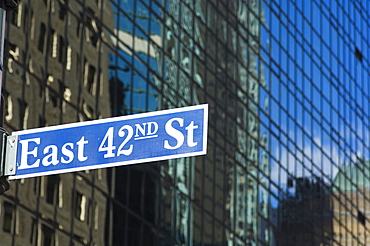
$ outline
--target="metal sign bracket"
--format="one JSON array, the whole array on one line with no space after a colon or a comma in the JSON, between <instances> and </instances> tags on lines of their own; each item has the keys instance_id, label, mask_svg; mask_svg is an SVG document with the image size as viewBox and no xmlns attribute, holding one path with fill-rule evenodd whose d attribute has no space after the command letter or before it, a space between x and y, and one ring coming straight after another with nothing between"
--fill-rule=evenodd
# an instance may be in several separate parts
<instances>
[{"instance_id":1,"label":"metal sign bracket","mask_svg":"<svg viewBox=\"0 0 370 246\"><path fill-rule=\"evenodd\" d=\"M16 159L17 153L18 139L18 135L14 135L12 136L8 136L6 142L6 148L5 153L6 153L5 157L4 172L4 176L8 176L15 175L16 173Z\"/></svg>"}]
</instances>

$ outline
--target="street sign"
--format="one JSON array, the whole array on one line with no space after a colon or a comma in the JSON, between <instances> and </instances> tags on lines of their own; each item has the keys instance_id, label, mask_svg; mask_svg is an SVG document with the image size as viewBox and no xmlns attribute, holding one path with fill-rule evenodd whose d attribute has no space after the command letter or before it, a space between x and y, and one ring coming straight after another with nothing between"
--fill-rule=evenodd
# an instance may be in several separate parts
<instances>
[{"instance_id":1,"label":"street sign","mask_svg":"<svg viewBox=\"0 0 370 246\"><path fill-rule=\"evenodd\" d=\"M7 140L5 174L10 180L94 169L178 158L201 155L206 155L208 119L208 105L194 106L112 118L47 127L14 132Z\"/></svg>"}]
</instances>

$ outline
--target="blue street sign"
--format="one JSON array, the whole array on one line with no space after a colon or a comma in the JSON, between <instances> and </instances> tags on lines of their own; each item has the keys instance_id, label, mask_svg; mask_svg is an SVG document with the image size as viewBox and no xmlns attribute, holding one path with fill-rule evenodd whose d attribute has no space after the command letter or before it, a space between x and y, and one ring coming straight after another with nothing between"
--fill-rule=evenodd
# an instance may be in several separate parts
<instances>
[{"instance_id":1,"label":"blue street sign","mask_svg":"<svg viewBox=\"0 0 370 246\"><path fill-rule=\"evenodd\" d=\"M86 170L171 159L176 158L202 155L206 154L208 118L208 105L200 105L187 107L119 117L40 128L14 132L8 139L7 152L5 168L8 175L12 175L8 179L16 179Z\"/></svg>"}]
</instances>

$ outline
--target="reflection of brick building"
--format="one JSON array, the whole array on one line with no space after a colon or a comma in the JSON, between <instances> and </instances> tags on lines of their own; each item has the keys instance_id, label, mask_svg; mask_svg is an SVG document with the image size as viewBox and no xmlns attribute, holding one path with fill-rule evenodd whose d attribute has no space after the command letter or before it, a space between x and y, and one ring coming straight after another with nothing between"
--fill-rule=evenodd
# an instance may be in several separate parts
<instances>
[{"instance_id":1,"label":"reflection of brick building","mask_svg":"<svg viewBox=\"0 0 370 246\"><path fill-rule=\"evenodd\" d=\"M108 5L100 6L94 1L79 2L75 1L66 2L62 1L20 1L18 9L8 14L7 36L6 36L8 52L5 56L4 94L6 103L5 126L9 132L19 130L106 117L110 116L108 80L108 63L107 48L102 41L104 36L98 20L102 19L101 8L105 8L105 15L111 16L112 8ZM60 175L54 175L11 182L11 188L1 199L1 207L0 234L3 245L75 245L92 244L104 245L106 197L102 194L108 192L106 170ZM111 26L113 21L105 17L105 25Z\"/></svg>"},{"instance_id":2,"label":"reflection of brick building","mask_svg":"<svg viewBox=\"0 0 370 246\"><path fill-rule=\"evenodd\" d=\"M210 144L207 157L172 160L156 165L136 166L22 180L14 185L7 195L4 207L6 237L17 242L30 235L32 243L46 244L57 243L103 244L102 233L106 244L133 244L140 241L148 245L156 235L169 244L182 244L201 243L215 245L244 241L255 246L259 240L267 244L272 237L269 231L267 190L263 188L269 180L258 176L258 171L267 174L267 159L259 160L258 156L267 150L266 131L260 133L258 119L261 87L268 91L264 77L262 64L257 62L259 55L259 25L264 19L257 2L208 1L167 1L168 9L154 4L150 10L146 1L123 1L118 3L106 1L37 1L20 3L18 11L12 14L8 40L10 52L6 60L8 72L5 81L5 95L8 103L6 121L9 131L106 117L110 116L108 78L108 63L111 75L111 101L114 114L141 112L160 108L177 107L207 102L211 105ZM268 107L264 98L262 104L266 112ZM22 236L11 238L18 230ZM20 222L17 213L25 220ZM11 199L21 201L15 204Z\"/></svg>"},{"instance_id":3,"label":"reflection of brick building","mask_svg":"<svg viewBox=\"0 0 370 246\"><path fill-rule=\"evenodd\" d=\"M277 230L277 245L286 246L290 246L305 245L309 246L330 245L332 233L332 214L330 204L330 191L328 186L324 184L322 180L314 180L307 178L298 178L294 180L289 179L288 181L289 189L293 190L292 195L283 200L280 206L279 217L280 221Z\"/></svg>"},{"instance_id":4,"label":"reflection of brick building","mask_svg":"<svg viewBox=\"0 0 370 246\"><path fill-rule=\"evenodd\" d=\"M354 165L344 165L335 177L332 194L333 212L333 223L334 241L333 245L349 246L352 245L370 245L370 232L367 226L369 222L370 216L370 161L365 161L367 162L357 163Z\"/></svg>"}]
</instances>

